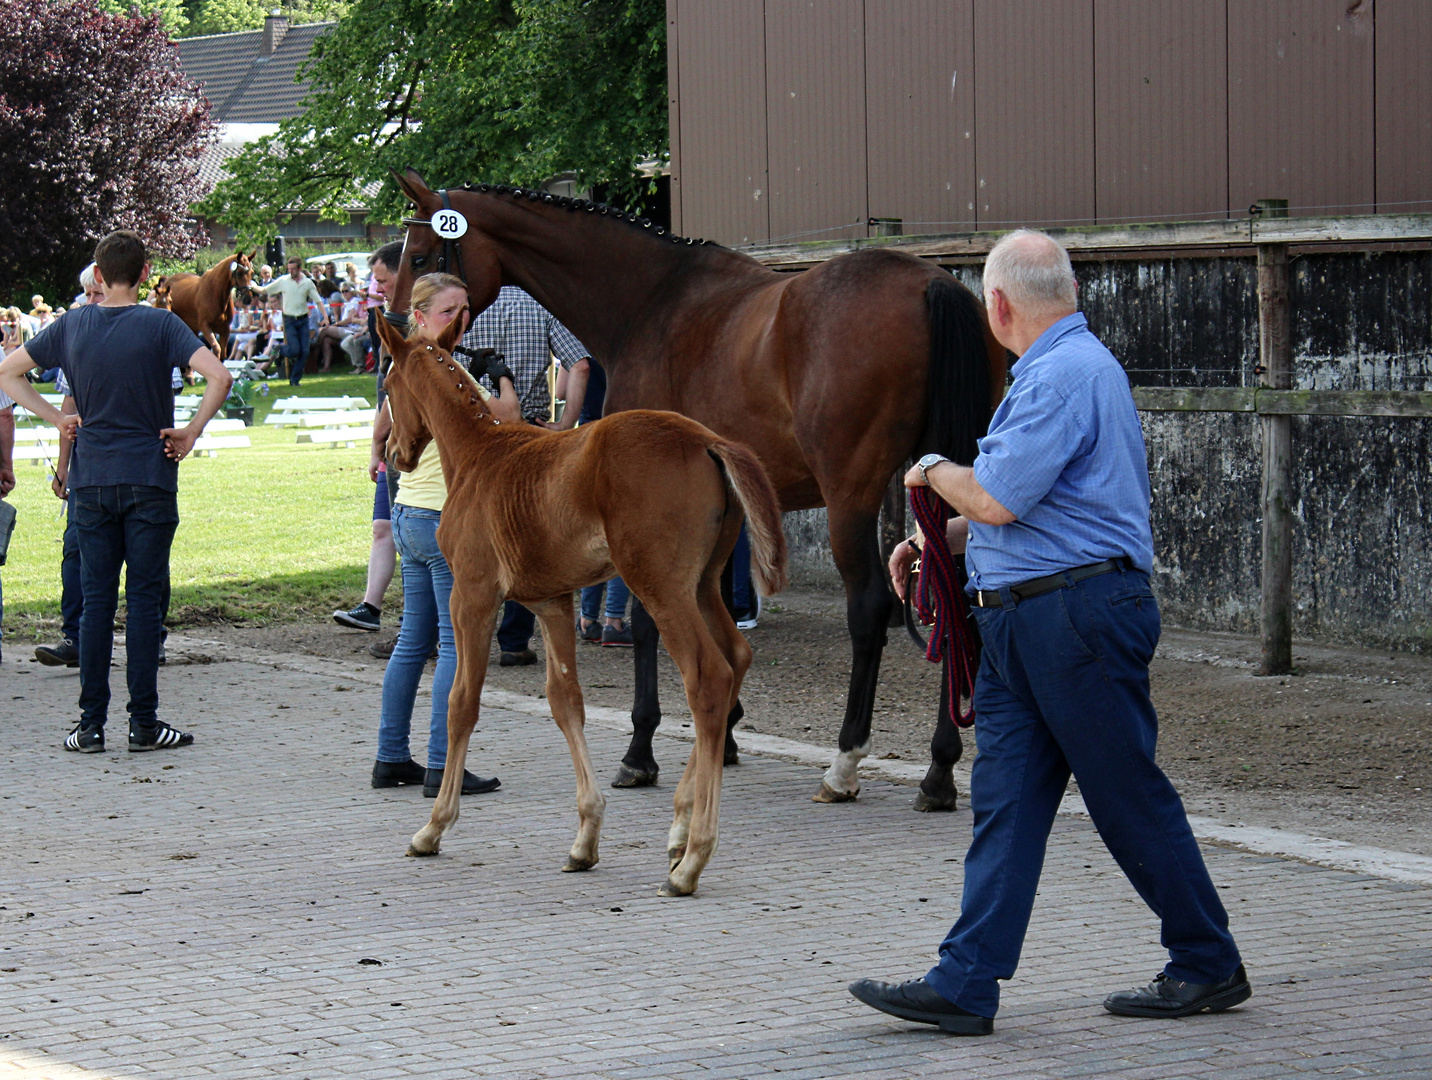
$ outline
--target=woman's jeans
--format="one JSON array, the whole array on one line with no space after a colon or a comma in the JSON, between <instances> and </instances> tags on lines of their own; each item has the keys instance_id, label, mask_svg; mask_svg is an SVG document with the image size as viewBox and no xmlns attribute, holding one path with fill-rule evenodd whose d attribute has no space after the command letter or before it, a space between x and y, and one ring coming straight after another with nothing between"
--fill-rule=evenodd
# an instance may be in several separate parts
<instances>
[{"instance_id":1,"label":"woman's jeans","mask_svg":"<svg viewBox=\"0 0 1432 1080\"><path fill-rule=\"evenodd\" d=\"M438 659L432 686L432 706L427 752L427 768L443 769L446 764L448 700L456 669L455 645L449 610L452 575L435 539L441 512L398 504L392 508L392 535L400 556L404 602L400 632L384 676L377 761L399 763L410 760L409 738L412 716L419 681L434 643L438 646Z\"/></svg>"},{"instance_id":2,"label":"woman's jeans","mask_svg":"<svg viewBox=\"0 0 1432 1080\"><path fill-rule=\"evenodd\" d=\"M612 619L624 619L630 591L619 575L605 583L584 587L581 591L581 613L584 618L595 621L601 612L602 590L606 587L605 616Z\"/></svg>"}]
</instances>

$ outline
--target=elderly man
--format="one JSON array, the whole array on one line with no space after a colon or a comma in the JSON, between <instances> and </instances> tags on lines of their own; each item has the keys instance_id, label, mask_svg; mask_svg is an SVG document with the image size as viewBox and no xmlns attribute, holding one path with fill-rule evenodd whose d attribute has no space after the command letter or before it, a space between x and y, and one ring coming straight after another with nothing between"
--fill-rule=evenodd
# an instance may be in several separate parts
<instances>
[{"instance_id":1,"label":"elderly man","mask_svg":"<svg viewBox=\"0 0 1432 1080\"><path fill-rule=\"evenodd\" d=\"M984 653L975 691L978 753L970 781L975 833L966 856L961 915L939 949L939 963L922 978L895 985L865 979L850 985L853 996L879 1010L965 1036L989 1034L999 1002L998 981L1013 977L1032 908L1051 824L1072 773L1101 838L1138 892L1159 917L1170 962L1149 986L1108 996L1104 1008L1121 1016L1170 1017L1221 1011L1247 1000L1251 992L1227 919L1175 790L1154 761L1158 721L1150 700L1148 666L1161 631L1158 608L1149 584L1152 556L1146 450L1125 373L1077 311L1075 282L1067 253L1045 234L1020 230L1003 239L990 254L984 273L985 302L995 337L1021 359L972 468L927 454L904 479L908 487L928 485L964 517L949 530L953 539L968 531L966 559ZM904 590L909 551L891 557L898 590Z\"/></svg>"}]
</instances>

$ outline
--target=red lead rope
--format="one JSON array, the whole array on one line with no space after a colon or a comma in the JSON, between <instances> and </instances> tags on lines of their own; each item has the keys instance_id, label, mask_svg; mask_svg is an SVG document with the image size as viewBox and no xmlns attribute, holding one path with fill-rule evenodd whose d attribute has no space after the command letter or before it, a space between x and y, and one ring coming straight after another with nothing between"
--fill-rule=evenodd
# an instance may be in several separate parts
<instances>
[{"instance_id":1,"label":"red lead rope","mask_svg":"<svg viewBox=\"0 0 1432 1080\"><path fill-rule=\"evenodd\" d=\"M946 528L951 509L931 488L922 486L911 489L911 502L916 520L925 538L916 597L916 610L921 621L933 625L926 651L927 660L937 663L948 657L948 695L953 719L962 728L974 724L973 690L979 657L979 645L969 621L969 605L959 582L953 556L945 542Z\"/></svg>"}]
</instances>

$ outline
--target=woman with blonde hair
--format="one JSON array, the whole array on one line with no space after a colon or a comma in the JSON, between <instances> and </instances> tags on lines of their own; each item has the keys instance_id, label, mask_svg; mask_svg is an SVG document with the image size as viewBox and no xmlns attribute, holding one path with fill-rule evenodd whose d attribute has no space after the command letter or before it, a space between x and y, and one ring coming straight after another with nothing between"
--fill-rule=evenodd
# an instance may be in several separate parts
<instances>
[{"instance_id":1,"label":"woman with blonde hair","mask_svg":"<svg viewBox=\"0 0 1432 1080\"><path fill-rule=\"evenodd\" d=\"M376 788L422 784L425 797L437 797L446 761L448 699L456 669L455 645L449 609L452 575L435 539L447 493L437 442L431 440L414 469L402 476L392 514L392 535L401 558L404 610L399 634L384 675L378 747L371 783ZM413 284L408 336L434 338L457 318L466 326L469 313L466 285L454 275L432 274L420 278ZM411 721L419 681L434 643L439 651L434 675L426 770L412 760L409 744ZM510 378L502 378L496 399L477 387L498 422L522 423L520 405ZM477 794L495 790L501 782L464 772L462 794Z\"/></svg>"}]
</instances>

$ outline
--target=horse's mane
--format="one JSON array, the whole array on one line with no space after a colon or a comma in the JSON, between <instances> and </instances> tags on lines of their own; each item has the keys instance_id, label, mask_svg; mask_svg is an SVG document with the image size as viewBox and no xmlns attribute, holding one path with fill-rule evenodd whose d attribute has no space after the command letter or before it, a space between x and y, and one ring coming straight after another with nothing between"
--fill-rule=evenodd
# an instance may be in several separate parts
<instances>
[{"instance_id":1,"label":"horse's mane","mask_svg":"<svg viewBox=\"0 0 1432 1080\"><path fill-rule=\"evenodd\" d=\"M656 225L649 219L607 204L557 195L537 189L516 187L503 184L464 184L461 190L496 196L502 196L555 206L574 212L585 212L622 221L655 239L683 246L721 248L719 244L708 240L680 236L661 226Z\"/></svg>"}]
</instances>

